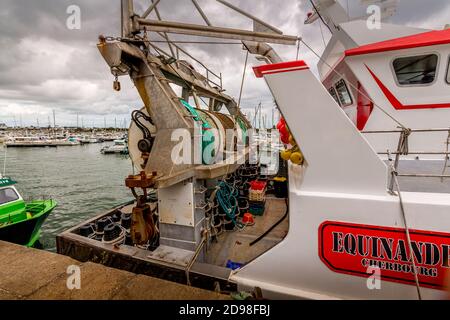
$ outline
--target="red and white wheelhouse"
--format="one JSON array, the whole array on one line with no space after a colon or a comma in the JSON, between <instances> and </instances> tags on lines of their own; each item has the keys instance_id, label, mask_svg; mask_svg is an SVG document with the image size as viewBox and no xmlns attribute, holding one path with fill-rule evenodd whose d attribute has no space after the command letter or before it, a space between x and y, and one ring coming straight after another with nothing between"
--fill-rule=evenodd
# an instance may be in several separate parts
<instances>
[{"instance_id":1,"label":"red and white wheelhouse","mask_svg":"<svg viewBox=\"0 0 450 320\"><path fill-rule=\"evenodd\" d=\"M362 132L397 130L398 124L377 108L374 108L374 104L380 107L408 128L419 129L450 128L450 29L431 31L382 23L381 29L373 30L368 29L366 21L358 20L339 24L340 29L334 32L318 66L319 74L323 84L352 121ZM448 136L446 132L415 134L410 140L410 150L419 151L442 152ZM398 135L390 133L369 134L365 135L377 152L395 151L398 141Z\"/></svg>"}]
</instances>

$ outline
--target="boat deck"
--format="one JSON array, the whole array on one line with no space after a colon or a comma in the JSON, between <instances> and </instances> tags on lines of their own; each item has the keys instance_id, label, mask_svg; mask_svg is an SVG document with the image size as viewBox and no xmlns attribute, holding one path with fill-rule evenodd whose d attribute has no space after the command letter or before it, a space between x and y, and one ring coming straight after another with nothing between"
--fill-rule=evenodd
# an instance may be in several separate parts
<instances>
[{"instance_id":1,"label":"boat deck","mask_svg":"<svg viewBox=\"0 0 450 320\"><path fill-rule=\"evenodd\" d=\"M111 299L138 300L220 300L229 299L229 297L218 293L187 286L155 278L115 269L90 262L83 263L68 257L45 251L27 248L9 243L0 241L0 300L36 299L41 300L55 299L60 300L107 300ZM79 267L81 276L80 289L68 290L67 285L68 275L67 268L72 265Z\"/></svg>"},{"instance_id":2,"label":"boat deck","mask_svg":"<svg viewBox=\"0 0 450 320\"><path fill-rule=\"evenodd\" d=\"M450 178L445 179L425 177L399 177L399 184L402 191L411 192L440 193L450 193ZM407 160L403 161L400 161L398 170L400 174L409 174L411 173L416 174L439 175L443 174L450 175L450 160L447 164L447 169L443 172L444 166L444 161L434 160L424 160L420 161L414 160Z\"/></svg>"},{"instance_id":3,"label":"boat deck","mask_svg":"<svg viewBox=\"0 0 450 320\"><path fill-rule=\"evenodd\" d=\"M57 236L57 252L69 256L80 261L89 261L124 270L147 275L185 284L189 281L193 286L209 290L220 287L221 292L231 292L236 290L236 285L228 281L231 269L227 268L228 259L235 263L246 264L276 245L287 235L289 226L289 219L285 218L281 223L254 245L250 246L251 242L263 234L286 214L286 204L285 199L278 199L269 195L267 199L265 211L262 216L255 216L255 224L240 230L231 231L225 231L217 237L217 241L208 244L200 257L194 262L187 275L187 266L194 253L191 251L179 249L162 245L152 252L142 248L125 245L113 245L81 236L78 231L83 225L87 225L112 214L113 210L104 213L68 230ZM121 212L130 213L134 204L130 204L120 207Z\"/></svg>"},{"instance_id":4,"label":"boat deck","mask_svg":"<svg viewBox=\"0 0 450 320\"><path fill-rule=\"evenodd\" d=\"M254 216L255 222L254 226L246 226L242 231L225 232L218 237L218 242L214 243L209 247L206 262L220 266L226 266L227 261L229 260L243 264L245 264L267 251L278 243L287 235L289 226L289 218L285 218L282 222L257 243L250 247L250 243L266 232L270 228L286 213L286 204L284 199L279 199L272 197L268 197L265 212L263 216Z\"/></svg>"}]
</instances>

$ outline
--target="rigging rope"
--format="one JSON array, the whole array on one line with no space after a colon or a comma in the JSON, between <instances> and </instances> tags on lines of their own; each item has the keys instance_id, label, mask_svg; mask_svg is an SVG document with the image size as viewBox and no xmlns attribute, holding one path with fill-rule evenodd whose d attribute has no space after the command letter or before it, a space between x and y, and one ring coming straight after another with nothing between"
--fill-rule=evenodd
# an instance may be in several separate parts
<instances>
[{"instance_id":1,"label":"rigging rope","mask_svg":"<svg viewBox=\"0 0 450 320\"><path fill-rule=\"evenodd\" d=\"M238 103L238 107L240 107L242 95L246 72L248 60L249 55L249 51L247 49L246 52L246 56L245 60L243 73L242 78L239 97Z\"/></svg>"},{"instance_id":2,"label":"rigging rope","mask_svg":"<svg viewBox=\"0 0 450 320\"><path fill-rule=\"evenodd\" d=\"M414 272L414 278L416 286L419 301L420 300L422 300L420 285L418 278L416 263L411 241L409 229L407 221L406 214L403 202L402 196L399 185L397 175L395 168L392 168L392 177L395 183L399 199L400 207L404 224L405 226L405 231L407 239L409 249L411 257L412 264Z\"/></svg>"},{"instance_id":3,"label":"rigging rope","mask_svg":"<svg viewBox=\"0 0 450 320\"><path fill-rule=\"evenodd\" d=\"M324 46L324 50L325 50L327 46L326 43L324 36L324 35L321 22L319 20L319 25L322 39Z\"/></svg>"},{"instance_id":4,"label":"rigging rope","mask_svg":"<svg viewBox=\"0 0 450 320\"><path fill-rule=\"evenodd\" d=\"M208 234L204 233L200 244L197 248L193 256L186 267L185 272L187 285L190 286L191 286L190 275L190 271L193 265L198 258L198 257L207 241L207 235Z\"/></svg>"},{"instance_id":5,"label":"rigging rope","mask_svg":"<svg viewBox=\"0 0 450 320\"><path fill-rule=\"evenodd\" d=\"M348 19L348 23L350 20L350 11L349 4L349 0L346 0L346 4Z\"/></svg>"},{"instance_id":6,"label":"rigging rope","mask_svg":"<svg viewBox=\"0 0 450 320\"><path fill-rule=\"evenodd\" d=\"M321 14L320 13L320 12L314 3L313 0L310 0L310 2L313 7L315 11L318 15L323 23L327 26L328 30L332 33L331 28L329 26L324 20Z\"/></svg>"},{"instance_id":7,"label":"rigging rope","mask_svg":"<svg viewBox=\"0 0 450 320\"><path fill-rule=\"evenodd\" d=\"M409 142L408 144L410 133L411 135L411 129L403 129L401 133L399 142L398 149L397 151L399 155L408 155L409 153Z\"/></svg>"}]
</instances>

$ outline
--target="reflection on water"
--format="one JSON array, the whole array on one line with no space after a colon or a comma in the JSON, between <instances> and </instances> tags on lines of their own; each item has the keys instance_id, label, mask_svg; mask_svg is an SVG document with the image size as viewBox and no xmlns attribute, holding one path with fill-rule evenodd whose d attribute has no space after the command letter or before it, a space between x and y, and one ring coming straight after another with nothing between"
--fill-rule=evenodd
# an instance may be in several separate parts
<instances>
[{"instance_id":1,"label":"reflection on water","mask_svg":"<svg viewBox=\"0 0 450 320\"><path fill-rule=\"evenodd\" d=\"M57 201L58 205L47 220L42 229L41 241L45 249L56 251L55 236L62 231L88 218L98 214L116 205L132 199L132 195L124 185L124 178L132 172L131 161L127 156L119 155L101 155L100 148L108 144L91 144L81 146L50 148L11 148L7 149L6 175L13 177L18 183L17 187L25 199L40 197L51 197ZM3 172L3 160L5 149L0 149L0 167Z\"/></svg>"}]
</instances>

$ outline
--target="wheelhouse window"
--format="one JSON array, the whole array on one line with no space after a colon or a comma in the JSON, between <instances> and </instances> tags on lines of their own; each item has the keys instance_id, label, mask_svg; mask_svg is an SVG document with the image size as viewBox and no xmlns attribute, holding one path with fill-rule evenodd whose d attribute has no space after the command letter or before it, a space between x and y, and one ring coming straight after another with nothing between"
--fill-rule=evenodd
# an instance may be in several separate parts
<instances>
[{"instance_id":1,"label":"wheelhouse window","mask_svg":"<svg viewBox=\"0 0 450 320\"><path fill-rule=\"evenodd\" d=\"M338 81L335 86L340 103L343 106L347 106L353 104L353 102L349 91L346 83L344 79L342 79Z\"/></svg>"},{"instance_id":2,"label":"wheelhouse window","mask_svg":"<svg viewBox=\"0 0 450 320\"><path fill-rule=\"evenodd\" d=\"M447 73L446 80L449 85L450 83L450 59L449 57L449 61L447 69Z\"/></svg>"},{"instance_id":3,"label":"wheelhouse window","mask_svg":"<svg viewBox=\"0 0 450 320\"><path fill-rule=\"evenodd\" d=\"M14 189L10 188L5 188L7 189L1 189L0 192L0 205L3 204L18 200L19 198L18 194L16 193Z\"/></svg>"},{"instance_id":4,"label":"wheelhouse window","mask_svg":"<svg viewBox=\"0 0 450 320\"><path fill-rule=\"evenodd\" d=\"M422 55L409 57L405 57L399 58L394 60L393 65L394 70L397 81L399 85L423 85L433 83L435 79L438 63L438 56L435 54L430 54L426 55Z\"/></svg>"},{"instance_id":5,"label":"wheelhouse window","mask_svg":"<svg viewBox=\"0 0 450 320\"><path fill-rule=\"evenodd\" d=\"M332 87L328 90L330 94L336 102L340 105L339 99L336 91L334 87Z\"/></svg>"}]
</instances>

